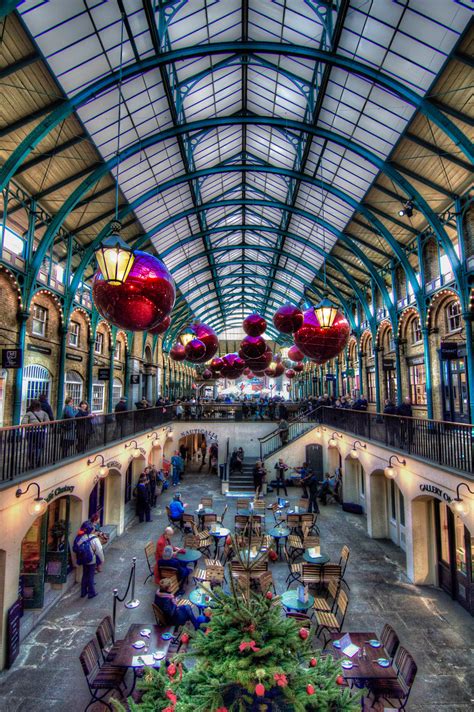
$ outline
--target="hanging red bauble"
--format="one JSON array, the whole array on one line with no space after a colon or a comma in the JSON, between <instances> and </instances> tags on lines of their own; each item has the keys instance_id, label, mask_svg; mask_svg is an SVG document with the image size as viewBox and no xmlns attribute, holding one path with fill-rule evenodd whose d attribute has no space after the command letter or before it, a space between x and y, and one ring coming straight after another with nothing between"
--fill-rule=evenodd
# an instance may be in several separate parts
<instances>
[{"instance_id":1,"label":"hanging red bauble","mask_svg":"<svg viewBox=\"0 0 474 712\"><path fill-rule=\"evenodd\" d=\"M263 697L265 694L265 688L263 684L261 683L257 683L257 684L255 687L255 693L257 697Z\"/></svg>"},{"instance_id":2,"label":"hanging red bauble","mask_svg":"<svg viewBox=\"0 0 474 712\"><path fill-rule=\"evenodd\" d=\"M194 338L186 344L185 349L185 353L186 359L192 363L199 363L202 358L206 353L206 348L204 343L198 338Z\"/></svg>"},{"instance_id":3,"label":"hanging red bauble","mask_svg":"<svg viewBox=\"0 0 474 712\"><path fill-rule=\"evenodd\" d=\"M273 322L276 329L282 333L290 334L298 330L303 325L303 312L295 305L288 302L280 307L273 316Z\"/></svg>"},{"instance_id":4,"label":"hanging red bauble","mask_svg":"<svg viewBox=\"0 0 474 712\"><path fill-rule=\"evenodd\" d=\"M315 689L313 685L312 684L308 684L306 688L306 690L307 694L311 696L312 695L315 693Z\"/></svg>"},{"instance_id":5,"label":"hanging red bauble","mask_svg":"<svg viewBox=\"0 0 474 712\"><path fill-rule=\"evenodd\" d=\"M186 356L185 351L185 349L183 345L178 343L175 343L171 349L169 354L171 358L175 361L179 362L184 360Z\"/></svg>"},{"instance_id":6,"label":"hanging red bauble","mask_svg":"<svg viewBox=\"0 0 474 712\"><path fill-rule=\"evenodd\" d=\"M205 346L205 353L199 360L195 360L194 363L205 363L214 357L218 350L219 342L216 332L211 327L204 323L200 322L196 322L191 325L191 329L195 332L196 338L203 342Z\"/></svg>"},{"instance_id":7,"label":"hanging red bauble","mask_svg":"<svg viewBox=\"0 0 474 712\"><path fill-rule=\"evenodd\" d=\"M246 359L249 358L256 358L264 354L267 346L265 341L262 336L247 336L241 341L239 355Z\"/></svg>"},{"instance_id":8,"label":"hanging red bauble","mask_svg":"<svg viewBox=\"0 0 474 712\"><path fill-rule=\"evenodd\" d=\"M259 336L265 332L267 324L264 318L260 314L256 313L251 313L243 322L243 328L246 334L253 336Z\"/></svg>"},{"instance_id":9,"label":"hanging red bauble","mask_svg":"<svg viewBox=\"0 0 474 712\"><path fill-rule=\"evenodd\" d=\"M224 363L223 359L219 357L216 357L211 360L210 367L210 369L215 373L219 372L224 365Z\"/></svg>"},{"instance_id":10,"label":"hanging red bauble","mask_svg":"<svg viewBox=\"0 0 474 712\"><path fill-rule=\"evenodd\" d=\"M94 303L99 313L110 323L125 330L138 331L143 331L151 329L159 324L171 313L175 300L175 287L172 277L163 262L151 254L140 251L135 251L135 260L125 282L119 284L115 284L105 281L100 271L94 275L92 291Z\"/></svg>"},{"instance_id":11,"label":"hanging red bauble","mask_svg":"<svg viewBox=\"0 0 474 712\"><path fill-rule=\"evenodd\" d=\"M315 667L317 664L317 659L313 657L313 658L310 659L310 667Z\"/></svg>"},{"instance_id":12,"label":"hanging red bauble","mask_svg":"<svg viewBox=\"0 0 474 712\"><path fill-rule=\"evenodd\" d=\"M345 680L343 676L341 675L340 675L336 677L336 684L339 685L345 685Z\"/></svg>"},{"instance_id":13,"label":"hanging red bauble","mask_svg":"<svg viewBox=\"0 0 474 712\"><path fill-rule=\"evenodd\" d=\"M242 373L246 366L246 362L235 353L231 354L226 354L223 358L224 365L221 369L220 374L221 376L226 378L233 379L238 378Z\"/></svg>"},{"instance_id":14,"label":"hanging red bauble","mask_svg":"<svg viewBox=\"0 0 474 712\"><path fill-rule=\"evenodd\" d=\"M298 362L294 364L293 369L295 372L299 373L303 371L304 369L304 365L302 362Z\"/></svg>"},{"instance_id":15,"label":"hanging red bauble","mask_svg":"<svg viewBox=\"0 0 474 712\"><path fill-rule=\"evenodd\" d=\"M299 629L299 637L303 640L307 639L309 635L309 632L307 628L303 628L303 627Z\"/></svg>"},{"instance_id":16,"label":"hanging red bauble","mask_svg":"<svg viewBox=\"0 0 474 712\"><path fill-rule=\"evenodd\" d=\"M268 377L274 377L275 375L275 370L273 366L270 366L264 370L265 375Z\"/></svg>"},{"instance_id":17,"label":"hanging red bauble","mask_svg":"<svg viewBox=\"0 0 474 712\"><path fill-rule=\"evenodd\" d=\"M303 325L294 335L295 344L304 354L319 364L322 364L338 355L346 347L350 334L350 328L348 320L338 311L332 326L328 328L321 328L313 307L304 312L304 320Z\"/></svg>"},{"instance_id":18,"label":"hanging red bauble","mask_svg":"<svg viewBox=\"0 0 474 712\"><path fill-rule=\"evenodd\" d=\"M272 351L265 351L265 353L257 358L253 359L245 358L246 367L247 365L253 372L258 371L262 371L269 366L272 360Z\"/></svg>"},{"instance_id":19,"label":"hanging red bauble","mask_svg":"<svg viewBox=\"0 0 474 712\"><path fill-rule=\"evenodd\" d=\"M279 377L280 376L284 373L285 369L284 365L280 362L277 362L275 365L274 369L275 373L275 377Z\"/></svg>"},{"instance_id":20,"label":"hanging red bauble","mask_svg":"<svg viewBox=\"0 0 474 712\"><path fill-rule=\"evenodd\" d=\"M204 380L209 380L213 378L214 376L214 375L210 369L205 369L202 374L203 381Z\"/></svg>"},{"instance_id":21,"label":"hanging red bauble","mask_svg":"<svg viewBox=\"0 0 474 712\"><path fill-rule=\"evenodd\" d=\"M304 356L304 354L294 345L288 349L288 357L291 361L298 362L303 360Z\"/></svg>"},{"instance_id":22,"label":"hanging red bauble","mask_svg":"<svg viewBox=\"0 0 474 712\"><path fill-rule=\"evenodd\" d=\"M158 335L164 333L169 327L171 323L171 319L170 316L166 316L159 324L152 328L148 330L150 334L153 334Z\"/></svg>"},{"instance_id":23,"label":"hanging red bauble","mask_svg":"<svg viewBox=\"0 0 474 712\"><path fill-rule=\"evenodd\" d=\"M296 372L292 369L287 369L285 373L286 377L290 379L294 378L296 374Z\"/></svg>"}]
</instances>

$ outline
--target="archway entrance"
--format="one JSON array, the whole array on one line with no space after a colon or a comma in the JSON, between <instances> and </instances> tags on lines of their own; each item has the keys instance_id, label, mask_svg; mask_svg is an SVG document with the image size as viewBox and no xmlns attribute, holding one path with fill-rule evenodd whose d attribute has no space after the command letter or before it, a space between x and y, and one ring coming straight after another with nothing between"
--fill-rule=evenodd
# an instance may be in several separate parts
<instances>
[{"instance_id":1,"label":"archway entrance","mask_svg":"<svg viewBox=\"0 0 474 712\"><path fill-rule=\"evenodd\" d=\"M366 489L367 485L366 478L366 474L359 460L348 456L345 461L343 480L343 502L360 506L364 515L366 512Z\"/></svg>"},{"instance_id":2,"label":"archway entrance","mask_svg":"<svg viewBox=\"0 0 474 712\"><path fill-rule=\"evenodd\" d=\"M474 581L473 556L474 538L464 524L460 516L453 512L447 503L434 499L434 518L436 542L436 553L437 571L439 586L444 590L455 600L472 613L474 613Z\"/></svg>"}]
</instances>

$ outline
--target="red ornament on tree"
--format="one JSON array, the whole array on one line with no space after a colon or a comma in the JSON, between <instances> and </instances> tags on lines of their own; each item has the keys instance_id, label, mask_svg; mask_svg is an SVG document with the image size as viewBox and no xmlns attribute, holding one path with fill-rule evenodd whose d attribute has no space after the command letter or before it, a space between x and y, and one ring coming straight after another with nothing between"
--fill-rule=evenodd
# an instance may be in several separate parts
<instances>
[{"instance_id":1,"label":"red ornament on tree","mask_svg":"<svg viewBox=\"0 0 474 712\"><path fill-rule=\"evenodd\" d=\"M283 673L275 673L274 675L274 679L277 684L277 686L282 687L286 687L288 684L288 680L285 674Z\"/></svg>"},{"instance_id":2,"label":"red ornament on tree","mask_svg":"<svg viewBox=\"0 0 474 712\"><path fill-rule=\"evenodd\" d=\"M257 697L263 697L265 694L265 688L263 684L259 682L255 687L255 693Z\"/></svg>"},{"instance_id":3,"label":"red ornament on tree","mask_svg":"<svg viewBox=\"0 0 474 712\"><path fill-rule=\"evenodd\" d=\"M268 552L268 558L272 561L274 562L275 561L278 559L278 555L275 550L270 549Z\"/></svg>"},{"instance_id":4,"label":"red ornament on tree","mask_svg":"<svg viewBox=\"0 0 474 712\"><path fill-rule=\"evenodd\" d=\"M275 313L273 317L273 322L276 329L282 333L290 334L298 330L302 326L303 320L303 312L295 305L288 302L279 308Z\"/></svg>"},{"instance_id":5,"label":"red ornament on tree","mask_svg":"<svg viewBox=\"0 0 474 712\"><path fill-rule=\"evenodd\" d=\"M315 689L313 685L312 684L308 684L306 688L306 691L308 695L312 695L315 693Z\"/></svg>"},{"instance_id":6,"label":"red ornament on tree","mask_svg":"<svg viewBox=\"0 0 474 712\"><path fill-rule=\"evenodd\" d=\"M289 348L288 353L288 357L291 361L298 362L303 360L304 356L304 354L294 345Z\"/></svg>"},{"instance_id":7,"label":"red ornament on tree","mask_svg":"<svg viewBox=\"0 0 474 712\"><path fill-rule=\"evenodd\" d=\"M313 657L312 659L311 657L310 663L310 667L315 667L317 664L317 659Z\"/></svg>"},{"instance_id":8,"label":"red ornament on tree","mask_svg":"<svg viewBox=\"0 0 474 712\"><path fill-rule=\"evenodd\" d=\"M172 277L163 262L151 254L140 251L135 251L135 260L125 282L119 284L115 284L105 281L100 270L94 275L92 292L95 305L99 313L110 323L125 330L140 331L148 330L158 325L171 313L175 300L175 287Z\"/></svg>"},{"instance_id":9,"label":"red ornament on tree","mask_svg":"<svg viewBox=\"0 0 474 712\"><path fill-rule=\"evenodd\" d=\"M307 639L309 636L309 632L305 627L304 629L303 627L299 629L299 637L303 640Z\"/></svg>"},{"instance_id":10,"label":"red ornament on tree","mask_svg":"<svg viewBox=\"0 0 474 712\"><path fill-rule=\"evenodd\" d=\"M170 663L167 668L167 673L169 677L174 677L177 671L176 665L174 663Z\"/></svg>"},{"instance_id":11,"label":"red ornament on tree","mask_svg":"<svg viewBox=\"0 0 474 712\"><path fill-rule=\"evenodd\" d=\"M319 364L322 364L338 355L346 347L350 334L350 327L348 322L342 314L338 312L331 327L322 329L319 323L313 307L304 312L304 320L303 325L294 335L295 344L301 352Z\"/></svg>"},{"instance_id":12,"label":"red ornament on tree","mask_svg":"<svg viewBox=\"0 0 474 712\"><path fill-rule=\"evenodd\" d=\"M171 690L167 690L165 694L166 694L166 697L173 703L171 704L176 704L177 698L176 694Z\"/></svg>"},{"instance_id":13,"label":"red ornament on tree","mask_svg":"<svg viewBox=\"0 0 474 712\"><path fill-rule=\"evenodd\" d=\"M294 364L293 369L295 372L299 373L303 371L304 369L304 365L302 362L298 362Z\"/></svg>"},{"instance_id":14,"label":"red ornament on tree","mask_svg":"<svg viewBox=\"0 0 474 712\"><path fill-rule=\"evenodd\" d=\"M239 355L246 359L249 358L257 358L265 353L266 347L266 342L262 336L247 336L241 341Z\"/></svg>"},{"instance_id":15,"label":"red ornament on tree","mask_svg":"<svg viewBox=\"0 0 474 712\"><path fill-rule=\"evenodd\" d=\"M259 336L265 332L267 324L264 318L260 314L256 313L251 313L243 322L243 328L246 334L253 336Z\"/></svg>"},{"instance_id":16,"label":"red ornament on tree","mask_svg":"<svg viewBox=\"0 0 474 712\"><path fill-rule=\"evenodd\" d=\"M158 335L164 333L169 327L171 323L171 319L170 316L167 316L157 325L151 329L148 330L150 334L153 334Z\"/></svg>"},{"instance_id":17,"label":"red ornament on tree","mask_svg":"<svg viewBox=\"0 0 474 712\"><path fill-rule=\"evenodd\" d=\"M285 374L288 379L292 379L296 376L296 372L292 369L287 369L285 373Z\"/></svg>"},{"instance_id":18,"label":"red ornament on tree","mask_svg":"<svg viewBox=\"0 0 474 712\"><path fill-rule=\"evenodd\" d=\"M183 344L175 343L171 349L169 354L171 359L178 362L182 361L186 358L185 350L184 346L181 345Z\"/></svg>"},{"instance_id":19,"label":"red ornament on tree","mask_svg":"<svg viewBox=\"0 0 474 712\"><path fill-rule=\"evenodd\" d=\"M268 600L272 600L273 598L273 593L271 591L267 591L267 593L265 595Z\"/></svg>"},{"instance_id":20,"label":"red ornament on tree","mask_svg":"<svg viewBox=\"0 0 474 712\"><path fill-rule=\"evenodd\" d=\"M345 680L343 676L341 675L340 675L336 677L336 684L340 685L344 685L345 684Z\"/></svg>"},{"instance_id":21,"label":"red ornament on tree","mask_svg":"<svg viewBox=\"0 0 474 712\"><path fill-rule=\"evenodd\" d=\"M187 644L189 642L190 638L188 634L187 633L183 633L180 639L183 644Z\"/></svg>"},{"instance_id":22,"label":"red ornament on tree","mask_svg":"<svg viewBox=\"0 0 474 712\"><path fill-rule=\"evenodd\" d=\"M206 353L206 348L204 343L198 338L194 338L186 344L185 349L185 355L186 359L192 363L199 363L202 358Z\"/></svg>"}]
</instances>

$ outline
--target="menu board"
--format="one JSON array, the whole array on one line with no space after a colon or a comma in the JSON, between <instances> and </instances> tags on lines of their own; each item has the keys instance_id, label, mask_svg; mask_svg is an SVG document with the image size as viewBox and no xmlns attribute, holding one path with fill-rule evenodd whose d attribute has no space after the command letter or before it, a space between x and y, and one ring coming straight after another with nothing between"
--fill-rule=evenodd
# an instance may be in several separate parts
<instances>
[{"instance_id":1,"label":"menu board","mask_svg":"<svg viewBox=\"0 0 474 712\"><path fill-rule=\"evenodd\" d=\"M10 608L7 615L7 654L6 667L10 668L18 655L20 650L20 620L23 613L21 601L17 600Z\"/></svg>"}]
</instances>

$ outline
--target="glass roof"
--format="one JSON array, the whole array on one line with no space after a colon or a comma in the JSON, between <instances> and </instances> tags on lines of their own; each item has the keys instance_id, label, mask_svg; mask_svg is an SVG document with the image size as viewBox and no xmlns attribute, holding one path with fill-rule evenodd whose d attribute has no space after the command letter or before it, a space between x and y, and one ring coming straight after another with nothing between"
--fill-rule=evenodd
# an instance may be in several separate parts
<instances>
[{"instance_id":1,"label":"glass roof","mask_svg":"<svg viewBox=\"0 0 474 712\"><path fill-rule=\"evenodd\" d=\"M366 150L382 161L387 160L417 108L389 84L394 79L417 96L426 96L468 22L470 11L459 2L391 1L338 0L330 4L313 0L106 0L25 0L18 8L24 22L68 98L120 69L121 55L124 68L165 53L171 53L167 62L136 73L133 77L98 91L78 106L77 113L104 161L113 161L118 151L128 153L121 158L118 175L119 185L157 253L163 258L194 315L231 334L236 317L258 308L268 319L285 298L298 303L338 240L379 174L380 167L360 154ZM354 62L386 75L383 83L358 70ZM320 51L331 51L345 60L338 66L324 61ZM243 42L253 43L244 53L239 46ZM191 56L182 56L185 48L194 48ZM216 43L223 43L218 52L211 50Z\"/></svg>"}]
</instances>

